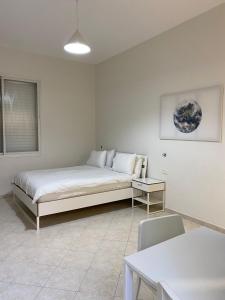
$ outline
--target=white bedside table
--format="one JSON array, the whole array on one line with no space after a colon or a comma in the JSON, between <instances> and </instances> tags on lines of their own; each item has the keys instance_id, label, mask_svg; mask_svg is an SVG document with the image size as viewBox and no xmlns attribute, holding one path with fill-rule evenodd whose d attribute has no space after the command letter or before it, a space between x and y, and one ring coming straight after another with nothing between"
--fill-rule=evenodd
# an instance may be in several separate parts
<instances>
[{"instance_id":1,"label":"white bedside table","mask_svg":"<svg viewBox=\"0 0 225 300\"><path fill-rule=\"evenodd\" d=\"M137 197L134 197L134 190L133 191L132 203L132 207L134 207L134 200L138 201L147 205L147 213L150 214L149 210L150 206L154 205L161 204L162 208L162 209L152 212L153 213L166 210L165 209L165 183L164 181L152 178L141 178L139 179L133 179L132 181L132 185L133 189L135 189L142 191L142 195ZM154 192L160 192L158 191L162 191L163 195L162 199L159 199L155 197L150 197L150 194Z\"/></svg>"}]
</instances>

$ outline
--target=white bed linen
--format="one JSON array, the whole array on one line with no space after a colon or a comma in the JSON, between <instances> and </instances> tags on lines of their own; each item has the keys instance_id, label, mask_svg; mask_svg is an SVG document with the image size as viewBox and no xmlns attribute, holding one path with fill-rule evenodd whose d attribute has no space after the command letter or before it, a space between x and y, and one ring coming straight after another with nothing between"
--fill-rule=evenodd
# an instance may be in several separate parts
<instances>
[{"instance_id":1,"label":"white bed linen","mask_svg":"<svg viewBox=\"0 0 225 300\"><path fill-rule=\"evenodd\" d=\"M85 165L83 166L78 166L66 168L55 169L41 170L29 171L21 172L16 175L14 179L14 183L18 186L32 198L34 204L41 197L47 194L52 193L64 192L73 188L78 187L80 188L85 187L96 187L105 184L125 182L129 182L132 180L132 176L127 174L115 172L104 168L99 168Z\"/></svg>"}]
</instances>

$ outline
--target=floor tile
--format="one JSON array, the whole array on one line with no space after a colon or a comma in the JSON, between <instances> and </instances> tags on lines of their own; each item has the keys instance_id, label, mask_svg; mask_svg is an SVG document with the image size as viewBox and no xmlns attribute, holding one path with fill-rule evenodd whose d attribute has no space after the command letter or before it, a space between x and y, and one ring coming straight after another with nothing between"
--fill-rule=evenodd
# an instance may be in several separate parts
<instances>
[{"instance_id":1,"label":"floor tile","mask_svg":"<svg viewBox=\"0 0 225 300\"><path fill-rule=\"evenodd\" d=\"M129 230L127 229L122 230L120 229L111 229L107 231L106 232L104 239L118 241L127 241L129 236Z\"/></svg>"},{"instance_id":2,"label":"floor tile","mask_svg":"<svg viewBox=\"0 0 225 300\"><path fill-rule=\"evenodd\" d=\"M27 299L31 300L36 299L36 297L40 291L42 289L39 287L31 286L16 284L10 284L0 283L0 300L22 300Z\"/></svg>"},{"instance_id":3,"label":"floor tile","mask_svg":"<svg viewBox=\"0 0 225 300\"><path fill-rule=\"evenodd\" d=\"M33 235L36 232L37 235L43 238L46 237L50 237L52 238L59 235L62 228L61 224L57 225L54 225L46 227L42 227L40 231L37 234L36 229L36 227L33 231Z\"/></svg>"},{"instance_id":4,"label":"floor tile","mask_svg":"<svg viewBox=\"0 0 225 300\"><path fill-rule=\"evenodd\" d=\"M43 288L36 299L34 300L74 300L78 298L76 298L76 294L75 292L62 290L49 288Z\"/></svg>"},{"instance_id":5,"label":"floor tile","mask_svg":"<svg viewBox=\"0 0 225 300\"><path fill-rule=\"evenodd\" d=\"M27 234L26 238L21 245L21 246L28 247L42 247L49 248L53 247L54 248L52 244L53 239L57 236L55 235L47 234L44 232L43 234L42 229L39 233L35 232L31 233L32 234Z\"/></svg>"},{"instance_id":6,"label":"floor tile","mask_svg":"<svg viewBox=\"0 0 225 300\"><path fill-rule=\"evenodd\" d=\"M91 294L96 297L99 296L103 297L104 296L113 297L115 293L117 284L119 278L119 274L114 272L109 272L101 270L101 271L94 269L89 269L84 279L80 288L80 292L83 294L87 294L89 295Z\"/></svg>"},{"instance_id":7,"label":"floor tile","mask_svg":"<svg viewBox=\"0 0 225 300\"><path fill-rule=\"evenodd\" d=\"M4 261L0 266L0 281L7 282L12 282L22 284L27 284L34 285L43 286L48 278L55 267L30 263L19 263L13 262L15 263Z\"/></svg>"},{"instance_id":8,"label":"floor tile","mask_svg":"<svg viewBox=\"0 0 225 300\"><path fill-rule=\"evenodd\" d=\"M1 243L0 248L0 261L2 261L8 257L9 253L9 251L10 247L4 244L2 245Z\"/></svg>"},{"instance_id":9,"label":"floor tile","mask_svg":"<svg viewBox=\"0 0 225 300\"><path fill-rule=\"evenodd\" d=\"M90 252L94 253L98 252L97 251L100 247L102 243L102 241L101 239L89 238L84 235L83 235L76 241L76 245L75 249L79 251L82 251L84 249Z\"/></svg>"},{"instance_id":10,"label":"floor tile","mask_svg":"<svg viewBox=\"0 0 225 300\"><path fill-rule=\"evenodd\" d=\"M132 230L129 235L129 240L128 238L129 242L136 242L138 239L138 231L136 230Z\"/></svg>"},{"instance_id":11,"label":"floor tile","mask_svg":"<svg viewBox=\"0 0 225 300\"><path fill-rule=\"evenodd\" d=\"M18 263L14 265L13 276L15 282L17 283L35 285L40 286L44 286L44 285L51 274L55 268L55 267L52 266L42 265L31 263Z\"/></svg>"},{"instance_id":12,"label":"floor tile","mask_svg":"<svg viewBox=\"0 0 225 300\"><path fill-rule=\"evenodd\" d=\"M115 296L119 297L123 297L123 289L124 277L121 275L120 275L117 286Z\"/></svg>"},{"instance_id":13,"label":"floor tile","mask_svg":"<svg viewBox=\"0 0 225 300\"><path fill-rule=\"evenodd\" d=\"M141 285L138 297L138 300L154 300L153 292L152 292L151 288L150 288L143 282L141 282ZM117 287L115 295L117 297L123 298L124 288L124 277L122 276L120 276ZM137 287L137 279L135 275L134 280L134 294Z\"/></svg>"},{"instance_id":14,"label":"floor tile","mask_svg":"<svg viewBox=\"0 0 225 300\"><path fill-rule=\"evenodd\" d=\"M137 252L137 242L128 242L126 246L125 252L125 256L127 256L133 254Z\"/></svg>"},{"instance_id":15,"label":"floor tile","mask_svg":"<svg viewBox=\"0 0 225 300\"><path fill-rule=\"evenodd\" d=\"M23 233L17 233L11 232L7 234L4 234L4 237L0 238L1 242L1 246L5 246L11 249L19 246L22 245L22 244L26 238L25 234Z\"/></svg>"},{"instance_id":16,"label":"floor tile","mask_svg":"<svg viewBox=\"0 0 225 300\"><path fill-rule=\"evenodd\" d=\"M82 293L78 292L76 297L75 300L113 300L116 298L112 298L114 297L103 295L105 296L97 295L93 295L93 293L89 294L86 293Z\"/></svg>"},{"instance_id":17,"label":"floor tile","mask_svg":"<svg viewBox=\"0 0 225 300\"><path fill-rule=\"evenodd\" d=\"M97 228L99 229L92 228L88 228L83 232L83 236L85 236L87 238L103 239L106 233L107 229L108 228Z\"/></svg>"},{"instance_id":18,"label":"floor tile","mask_svg":"<svg viewBox=\"0 0 225 300\"><path fill-rule=\"evenodd\" d=\"M142 206L131 210L131 207L101 212L101 207L90 208L72 213L72 219L68 219L62 214L61 222L56 222L48 223L46 216L41 230L38 234L31 223L17 209L12 200L8 199L1 199L0 222L1 229L0 234L0 300L18 300L22 299L51 300L123 300L123 258L136 252L137 247L138 225L141 220L168 214L168 212L147 216L146 211ZM142 283L139 300L152 300L152 293L146 285ZM184 226L187 231L199 227L199 225L184 218Z\"/></svg>"},{"instance_id":19,"label":"floor tile","mask_svg":"<svg viewBox=\"0 0 225 300\"><path fill-rule=\"evenodd\" d=\"M117 241L103 240L103 241L100 248L99 249L99 253L105 254L103 253L108 253L108 256L111 252L111 254L116 253L124 254L126 247L127 242L123 241Z\"/></svg>"},{"instance_id":20,"label":"floor tile","mask_svg":"<svg viewBox=\"0 0 225 300\"><path fill-rule=\"evenodd\" d=\"M64 268L58 267L52 274L46 284L46 287L58 289L60 289L72 291L78 291L85 274L85 270L78 269L72 268Z\"/></svg>"},{"instance_id":21,"label":"floor tile","mask_svg":"<svg viewBox=\"0 0 225 300\"><path fill-rule=\"evenodd\" d=\"M62 249L67 250L71 249L71 245L73 241L70 237L71 236L65 235L60 235L62 236L57 236L52 239L49 242L46 246L47 247Z\"/></svg>"},{"instance_id":22,"label":"floor tile","mask_svg":"<svg viewBox=\"0 0 225 300\"><path fill-rule=\"evenodd\" d=\"M120 273L123 267L123 254L119 253L115 253L109 252L111 253L104 253L106 254L98 253L96 254L94 258L93 262L91 266L94 269L96 269L100 271L106 270L109 271Z\"/></svg>"},{"instance_id":23,"label":"floor tile","mask_svg":"<svg viewBox=\"0 0 225 300\"><path fill-rule=\"evenodd\" d=\"M15 276L13 276L14 274L14 265L12 264L6 263L8 262L3 261L0 265L0 281L5 282L10 282L15 281Z\"/></svg>"},{"instance_id":24,"label":"floor tile","mask_svg":"<svg viewBox=\"0 0 225 300\"><path fill-rule=\"evenodd\" d=\"M3 238L8 234L12 233L16 228L19 224L19 220L18 222L11 222L5 221L1 223L1 228L0 237Z\"/></svg>"},{"instance_id":25,"label":"floor tile","mask_svg":"<svg viewBox=\"0 0 225 300\"><path fill-rule=\"evenodd\" d=\"M56 266L60 264L63 258L66 254L66 250L50 248L38 247L29 247L21 246L13 250L6 260L6 261L11 262L17 262L15 263L23 262L30 263L43 264L52 266Z\"/></svg>"},{"instance_id":26,"label":"floor tile","mask_svg":"<svg viewBox=\"0 0 225 300\"><path fill-rule=\"evenodd\" d=\"M142 281L139 294L138 299L139 300L155 300L154 294L152 289L149 287L143 282Z\"/></svg>"},{"instance_id":27,"label":"floor tile","mask_svg":"<svg viewBox=\"0 0 225 300\"><path fill-rule=\"evenodd\" d=\"M67 251L67 252L60 265L61 267L66 268L73 268L85 270L89 268L92 262L94 257L94 253L85 251L85 248L82 252L82 250L76 251Z\"/></svg>"},{"instance_id":28,"label":"floor tile","mask_svg":"<svg viewBox=\"0 0 225 300\"><path fill-rule=\"evenodd\" d=\"M85 229L86 229L88 221L84 222L85 221L81 222L76 222L75 220L75 222L68 224L63 225L60 229L58 233L61 234L65 234L65 232L68 234L75 235L75 238L77 234L78 235L82 234Z\"/></svg>"}]
</instances>

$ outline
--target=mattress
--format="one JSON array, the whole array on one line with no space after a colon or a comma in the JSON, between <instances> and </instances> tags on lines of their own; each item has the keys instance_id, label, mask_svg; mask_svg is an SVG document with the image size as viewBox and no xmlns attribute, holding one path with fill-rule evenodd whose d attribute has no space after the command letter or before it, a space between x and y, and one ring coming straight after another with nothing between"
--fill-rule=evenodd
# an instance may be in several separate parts
<instances>
[{"instance_id":1,"label":"mattress","mask_svg":"<svg viewBox=\"0 0 225 300\"><path fill-rule=\"evenodd\" d=\"M40 201L43 202L72 197L84 195L129 187L131 186L132 176L127 174L117 172L104 168L99 168L85 165L83 166L78 166L66 168L42 170L28 171L18 173L15 177L13 183L19 187L28 195L33 199L33 203Z\"/></svg>"},{"instance_id":2,"label":"mattress","mask_svg":"<svg viewBox=\"0 0 225 300\"><path fill-rule=\"evenodd\" d=\"M53 193L47 194L39 198L38 203L40 203L52 201L69 198L87 195L105 192L115 190L127 188L131 187L131 183L129 182L121 182L123 183L118 183L104 184L94 187L86 187L76 188L70 191L65 192Z\"/></svg>"}]
</instances>

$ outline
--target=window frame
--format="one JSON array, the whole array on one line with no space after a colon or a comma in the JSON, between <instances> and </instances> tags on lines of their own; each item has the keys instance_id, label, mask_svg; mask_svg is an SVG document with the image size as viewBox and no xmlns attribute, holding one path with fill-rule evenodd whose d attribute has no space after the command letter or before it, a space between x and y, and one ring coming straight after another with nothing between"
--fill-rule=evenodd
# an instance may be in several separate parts
<instances>
[{"instance_id":1,"label":"window frame","mask_svg":"<svg viewBox=\"0 0 225 300\"><path fill-rule=\"evenodd\" d=\"M1 85L0 89L2 98L1 104L2 110L2 120L3 146L3 150L2 154L0 151L0 159L5 157L36 156L40 156L41 152L41 148L40 123L41 123L40 116L40 88L41 84L40 80L37 80L27 79L19 77L7 75L4 75L0 73L0 77ZM4 103L3 99L4 95L4 80L11 80L25 82L31 83L35 83L37 88L37 104L36 102L37 108L37 136L38 150L36 151L13 152L6 152L5 131L5 124L4 111L5 111L4 107Z\"/></svg>"}]
</instances>

